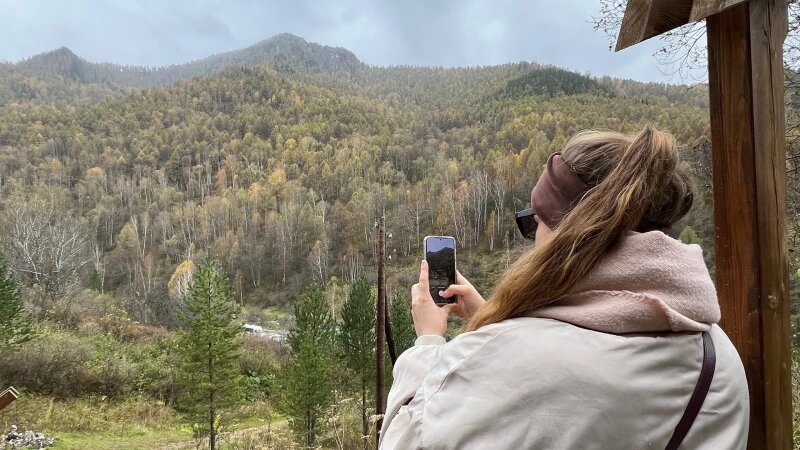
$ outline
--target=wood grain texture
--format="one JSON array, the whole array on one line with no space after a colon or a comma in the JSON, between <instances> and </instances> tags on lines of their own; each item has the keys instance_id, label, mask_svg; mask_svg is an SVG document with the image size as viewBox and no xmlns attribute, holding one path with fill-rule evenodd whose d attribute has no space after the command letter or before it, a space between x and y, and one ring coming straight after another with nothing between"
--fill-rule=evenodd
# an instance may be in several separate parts
<instances>
[{"instance_id":1,"label":"wood grain texture","mask_svg":"<svg viewBox=\"0 0 800 450\"><path fill-rule=\"evenodd\" d=\"M689 23L697 22L726 9L747 1L748 0L631 0L627 3L615 50L616 52Z\"/></svg>"},{"instance_id":2,"label":"wood grain texture","mask_svg":"<svg viewBox=\"0 0 800 450\"><path fill-rule=\"evenodd\" d=\"M619 33L615 51L619 51L642 41L649 14L650 6L654 0L628 0Z\"/></svg>"},{"instance_id":3,"label":"wood grain texture","mask_svg":"<svg viewBox=\"0 0 800 450\"><path fill-rule=\"evenodd\" d=\"M17 391L13 387L9 387L0 394L0 411L2 410L17 399L19 395Z\"/></svg>"},{"instance_id":4,"label":"wood grain texture","mask_svg":"<svg viewBox=\"0 0 800 450\"><path fill-rule=\"evenodd\" d=\"M759 308L761 315L763 376L766 434L765 449L792 449L790 314L789 309L787 252L785 239L786 227L786 173L783 44L788 28L788 7L785 0L760 0L749 2L750 37L753 89L753 114L755 153L756 188L758 212L760 284Z\"/></svg>"},{"instance_id":5,"label":"wood grain texture","mask_svg":"<svg viewBox=\"0 0 800 450\"><path fill-rule=\"evenodd\" d=\"M712 166L716 237L717 286L722 312L722 326L738 349L747 372L751 403L751 419L748 449L791 449L791 420L789 324L785 231L785 205L786 201L782 53L783 28L775 21L786 15L786 5L772 0L742 3L708 18L709 81L712 141Z\"/></svg>"},{"instance_id":6,"label":"wood grain texture","mask_svg":"<svg viewBox=\"0 0 800 450\"><path fill-rule=\"evenodd\" d=\"M714 14L716 14L726 9L746 1L748 0L694 0L692 10L689 19L690 23L702 20Z\"/></svg>"}]
</instances>

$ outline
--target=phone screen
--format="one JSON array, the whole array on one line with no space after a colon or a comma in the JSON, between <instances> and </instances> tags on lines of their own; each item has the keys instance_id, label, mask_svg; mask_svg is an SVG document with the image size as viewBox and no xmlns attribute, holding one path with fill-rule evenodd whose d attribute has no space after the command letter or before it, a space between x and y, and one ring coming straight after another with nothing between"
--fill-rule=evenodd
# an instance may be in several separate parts
<instances>
[{"instance_id":1,"label":"phone screen","mask_svg":"<svg viewBox=\"0 0 800 450\"><path fill-rule=\"evenodd\" d=\"M447 236L428 236L425 240L425 258L428 263L430 292L435 302L440 304L455 303L456 297L454 296L448 299L443 298L439 296L438 292L447 288L456 281L455 246L455 239Z\"/></svg>"}]
</instances>

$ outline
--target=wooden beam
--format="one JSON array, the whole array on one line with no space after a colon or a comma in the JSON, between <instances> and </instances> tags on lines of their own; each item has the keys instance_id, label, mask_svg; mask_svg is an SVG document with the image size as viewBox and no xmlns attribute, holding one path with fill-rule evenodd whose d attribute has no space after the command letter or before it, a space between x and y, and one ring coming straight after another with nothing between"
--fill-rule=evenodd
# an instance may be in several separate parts
<instances>
[{"instance_id":1,"label":"wooden beam","mask_svg":"<svg viewBox=\"0 0 800 450\"><path fill-rule=\"evenodd\" d=\"M694 0L692 10L689 19L690 23L702 20L712 15L743 2L747 0Z\"/></svg>"},{"instance_id":2,"label":"wooden beam","mask_svg":"<svg viewBox=\"0 0 800 450\"><path fill-rule=\"evenodd\" d=\"M18 398L19 394L13 386L3 391L0 395L0 411L16 400Z\"/></svg>"},{"instance_id":3,"label":"wooden beam","mask_svg":"<svg viewBox=\"0 0 800 450\"><path fill-rule=\"evenodd\" d=\"M788 450L792 448L792 428L789 317L785 231L785 204L786 200L784 81L782 61L782 45L787 29L787 5L785 0L760 0L740 4L708 18L709 79L712 145L712 166L716 237L717 286L722 312L722 326L738 349L747 373L751 404L751 416L748 449Z\"/></svg>"},{"instance_id":4,"label":"wooden beam","mask_svg":"<svg viewBox=\"0 0 800 450\"><path fill-rule=\"evenodd\" d=\"M665 33L683 25L698 21L748 0L628 0L615 51L621 50L658 35Z\"/></svg>"}]
</instances>

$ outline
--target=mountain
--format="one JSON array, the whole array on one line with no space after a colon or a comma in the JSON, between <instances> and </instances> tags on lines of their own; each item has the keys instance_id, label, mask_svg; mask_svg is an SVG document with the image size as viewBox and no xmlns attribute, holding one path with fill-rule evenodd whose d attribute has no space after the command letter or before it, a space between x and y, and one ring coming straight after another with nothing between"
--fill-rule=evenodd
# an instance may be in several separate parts
<instances>
[{"instance_id":1,"label":"mountain","mask_svg":"<svg viewBox=\"0 0 800 450\"><path fill-rule=\"evenodd\" d=\"M289 73L298 72L319 72L352 74L366 67L352 52L342 48L326 46L309 42L295 35L284 33L272 37L246 48L210 56L201 60L185 64L171 66L161 69L156 73L163 74L161 85L169 82L217 73L230 66L249 66L266 65L280 71Z\"/></svg>"},{"instance_id":2,"label":"mountain","mask_svg":"<svg viewBox=\"0 0 800 450\"><path fill-rule=\"evenodd\" d=\"M97 64L92 63L81 58L66 47L60 47L60 48L33 56L14 65L8 65L5 69L31 75L48 76L57 75L69 80L86 83L91 82L97 82Z\"/></svg>"},{"instance_id":3,"label":"mountain","mask_svg":"<svg viewBox=\"0 0 800 450\"><path fill-rule=\"evenodd\" d=\"M345 49L310 43L295 35L285 33L277 35L246 48L213 55L193 62L157 68L90 62L80 57L66 47L39 54L17 63L0 63L0 108L11 102L25 102L34 101L64 103L87 103L111 96L127 93L130 89L163 86L196 77L209 76L234 66L266 66L281 72L293 74L311 74L322 73L352 76L366 67L353 53Z\"/></svg>"}]
</instances>

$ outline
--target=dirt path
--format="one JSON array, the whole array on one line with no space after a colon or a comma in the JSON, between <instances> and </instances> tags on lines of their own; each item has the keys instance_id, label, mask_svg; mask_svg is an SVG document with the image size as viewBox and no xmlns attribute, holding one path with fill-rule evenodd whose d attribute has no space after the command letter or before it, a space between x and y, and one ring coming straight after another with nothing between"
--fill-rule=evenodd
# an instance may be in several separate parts
<instances>
[{"instance_id":1,"label":"dirt path","mask_svg":"<svg viewBox=\"0 0 800 450\"><path fill-rule=\"evenodd\" d=\"M278 430L284 428L287 424L287 420L283 420L254 427L252 427L221 433L219 436L219 443L234 442L239 439L248 435L267 432L271 430ZM198 448L195 440L190 440L169 444L159 448L162 450L185 450ZM200 449L207 448L207 442L204 441Z\"/></svg>"}]
</instances>

